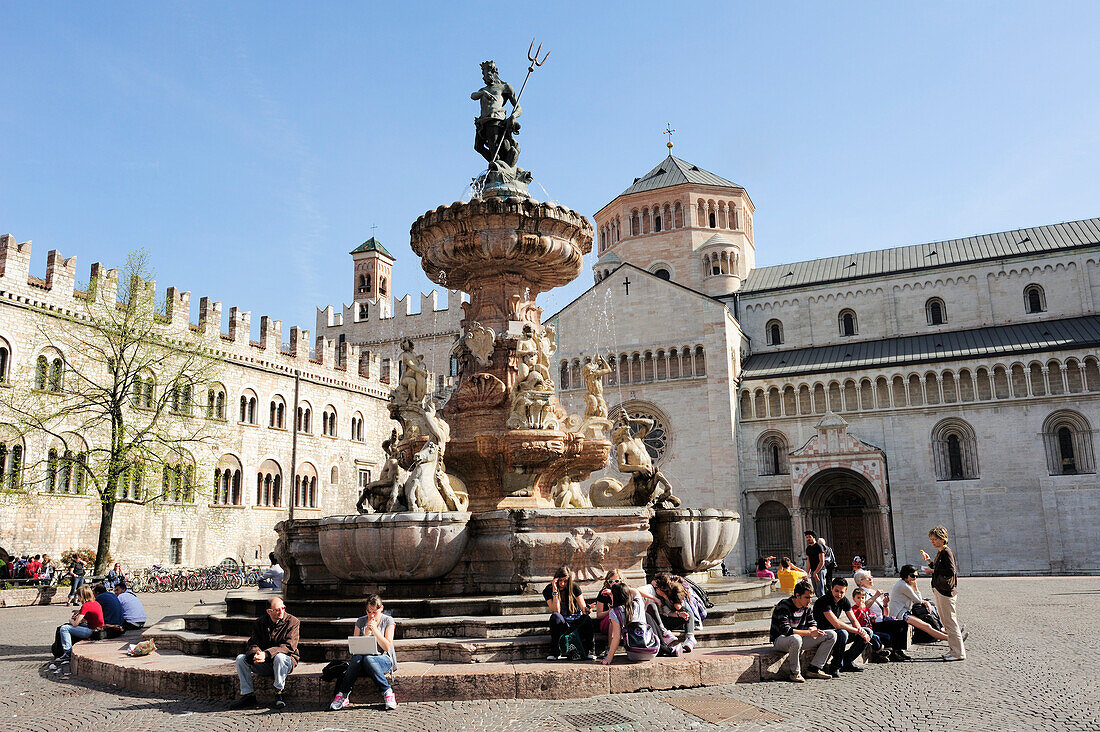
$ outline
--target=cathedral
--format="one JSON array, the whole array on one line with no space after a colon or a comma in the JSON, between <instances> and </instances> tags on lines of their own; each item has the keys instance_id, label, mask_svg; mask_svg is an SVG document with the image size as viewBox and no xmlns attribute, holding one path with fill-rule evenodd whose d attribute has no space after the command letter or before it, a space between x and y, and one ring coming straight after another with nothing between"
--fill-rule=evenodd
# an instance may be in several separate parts
<instances>
[{"instance_id":1,"label":"cathedral","mask_svg":"<svg viewBox=\"0 0 1100 732\"><path fill-rule=\"evenodd\" d=\"M584 412L583 365L599 354L613 367L604 385L613 416L625 412L654 420L646 446L687 506L732 508L742 515L741 545L725 560L731 572L749 571L758 556L788 556L804 564L803 530L813 529L832 546L842 567L858 555L871 569L892 574L900 564L918 562L930 527L947 525L964 574L1095 572L1100 570L1100 551L1090 539L1100 530L1100 483L1096 475L1092 424L1100 424L1100 315L1100 218L758 268L753 226L755 207L746 188L671 154L595 213L594 286L545 321L558 332L557 379L563 405L572 413ZM353 253L356 275L353 305L318 311L317 333L381 352L394 351L398 337L413 335L432 369L436 391L446 393L456 372L450 354L462 315L456 292L442 309L434 292L415 306L406 295L394 312L383 288L395 259L374 245Z\"/></svg>"}]
</instances>

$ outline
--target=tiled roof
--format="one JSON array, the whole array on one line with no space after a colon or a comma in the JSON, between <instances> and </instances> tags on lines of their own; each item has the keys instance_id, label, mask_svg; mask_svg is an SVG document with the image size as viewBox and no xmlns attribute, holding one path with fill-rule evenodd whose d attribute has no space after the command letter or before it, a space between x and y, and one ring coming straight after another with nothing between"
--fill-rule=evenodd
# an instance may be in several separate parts
<instances>
[{"instance_id":1,"label":"tiled roof","mask_svg":"<svg viewBox=\"0 0 1100 732\"><path fill-rule=\"evenodd\" d=\"M745 380L912 364L1100 346L1100 314L1082 317L993 326L970 330L944 332L754 354L743 363L742 374Z\"/></svg>"},{"instance_id":2,"label":"tiled roof","mask_svg":"<svg viewBox=\"0 0 1100 732\"><path fill-rule=\"evenodd\" d=\"M371 238L350 252L352 254L375 251L380 253L392 259L395 259L381 243L373 235Z\"/></svg>"},{"instance_id":3,"label":"tiled roof","mask_svg":"<svg viewBox=\"0 0 1100 732\"><path fill-rule=\"evenodd\" d=\"M640 178L635 179L634 183L619 195L627 195L640 192L656 190L686 183L741 189L737 184L670 155L656 167Z\"/></svg>"},{"instance_id":4,"label":"tiled roof","mask_svg":"<svg viewBox=\"0 0 1100 732\"><path fill-rule=\"evenodd\" d=\"M1100 217L1083 220L923 244L900 247L759 268L752 270L739 291L743 294L782 289L952 265L1088 246L1100 243Z\"/></svg>"}]
</instances>

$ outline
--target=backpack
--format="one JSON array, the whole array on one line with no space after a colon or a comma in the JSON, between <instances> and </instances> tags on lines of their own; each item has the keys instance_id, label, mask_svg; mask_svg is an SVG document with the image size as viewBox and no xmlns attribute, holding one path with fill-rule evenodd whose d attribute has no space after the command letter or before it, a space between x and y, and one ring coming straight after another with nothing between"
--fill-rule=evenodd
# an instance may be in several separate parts
<instances>
[{"instance_id":1,"label":"backpack","mask_svg":"<svg viewBox=\"0 0 1100 732\"><path fill-rule=\"evenodd\" d=\"M660 641L647 623L635 621L626 624L623 636L624 645L628 656L631 660L647 660L656 656L660 649Z\"/></svg>"},{"instance_id":2,"label":"backpack","mask_svg":"<svg viewBox=\"0 0 1100 732\"><path fill-rule=\"evenodd\" d=\"M582 642L579 630L574 630L566 634L562 635L559 639L558 655L563 656L571 660L581 660L585 658L586 652Z\"/></svg>"},{"instance_id":3,"label":"backpack","mask_svg":"<svg viewBox=\"0 0 1100 732\"><path fill-rule=\"evenodd\" d=\"M822 544L824 551L824 569L831 573L836 570L838 566L836 560L835 555L832 548L823 542Z\"/></svg>"}]
</instances>

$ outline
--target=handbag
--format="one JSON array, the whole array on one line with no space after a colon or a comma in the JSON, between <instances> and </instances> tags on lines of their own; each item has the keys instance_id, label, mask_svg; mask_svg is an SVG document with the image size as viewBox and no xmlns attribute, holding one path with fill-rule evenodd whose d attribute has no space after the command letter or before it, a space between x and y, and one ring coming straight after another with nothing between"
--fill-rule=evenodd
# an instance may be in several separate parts
<instances>
[{"instance_id":1,"label":"handbag","mask_svg":"<svg viewBox=\"0 0 1100 732\"><path fill-rule=\"evenodd\" d=\"M349 666L349 662L346 660L331 661L321 670L321 679L328 682L336 681L343 677Z\"/></svg>"}]
</instances>

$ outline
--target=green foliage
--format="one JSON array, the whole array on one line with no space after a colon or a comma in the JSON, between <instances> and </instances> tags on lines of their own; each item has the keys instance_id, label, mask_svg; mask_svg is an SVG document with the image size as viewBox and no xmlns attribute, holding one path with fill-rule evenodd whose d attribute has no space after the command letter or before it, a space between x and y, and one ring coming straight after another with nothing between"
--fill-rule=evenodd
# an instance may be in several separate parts
<instances>
[{"instance_id":1,"label":"green foliage","mask_svg":"<svg viewBox=\"0 0 1100 732\"><path fill-rule=\"evenodd\" d=\"M95 549L89 548L80 548L78 549L72 549L62 552L61 559L61 566L66 567L73 561L74 557L79 556L89 568L95 567L96 557L96 553ZM107 563L112 563L113 559L108 552Z\"/></svg>"},{"instance_id":2,"label":"green foliage","mask_svg":"<svg viewBox=\"0 0 1100 732\"><path fill-rule=\"evenodd\" d=\"M2 582L4 583L0 583L0 590L9 590L14 588L13 584L9 582Z\"/></svg>"}]
</instances>

